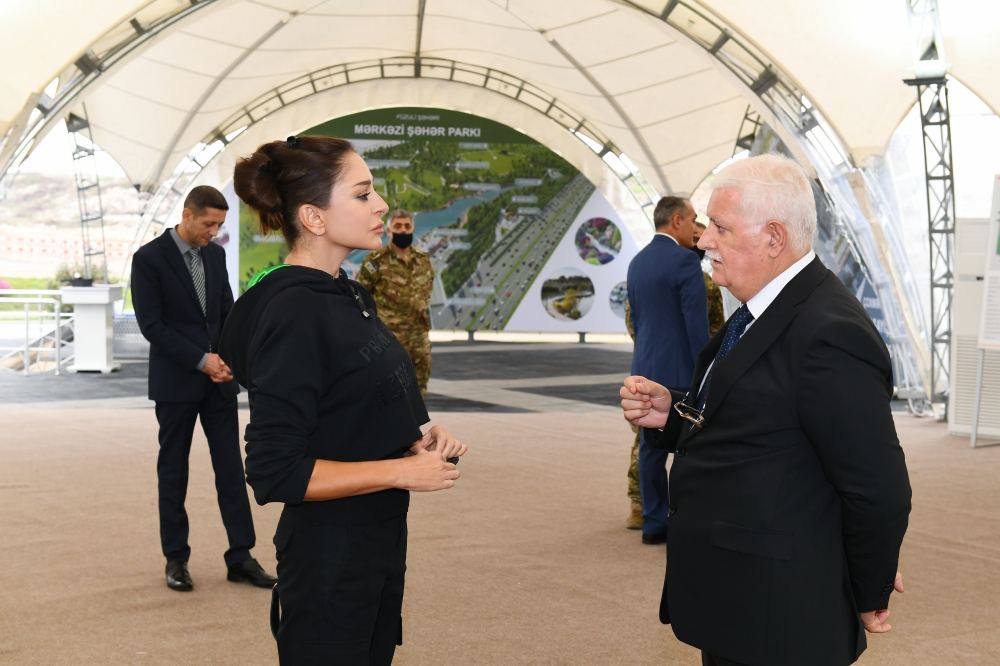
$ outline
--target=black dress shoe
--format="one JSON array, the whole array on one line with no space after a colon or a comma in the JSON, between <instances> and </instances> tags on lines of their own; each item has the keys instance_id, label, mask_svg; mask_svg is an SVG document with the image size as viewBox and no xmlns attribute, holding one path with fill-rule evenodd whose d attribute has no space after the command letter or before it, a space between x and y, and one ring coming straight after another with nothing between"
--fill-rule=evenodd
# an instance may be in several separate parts
<instances>
[{"instance_id":1,"label":"black dress shoe","mask_svg":"<svg viewBox=\"0 0 1000 666\"><path fill-rule=\"evenodd\" d=\"M166 565L166 583L169 588L176 591L191 591L193 588L193 583L187 568L186 562L178 561L168 561Z\"/></svg>"},{"instance_id":2,"label":"black dress shoe","mask_svg":"<svg viewBox=\"0 0 1000 666\"><path fill-rule=\"evenodd\" d=\"M273 588L278 579L266 573L258 562L253 558L249 558L238 564L228 567L227 578L230 582L248 582L255 586L268 589Z\"/></svg>"},{"instance_id":3,"label":"black dress shoe","mask_svg":"<svg viewBox=\"0 0 1000 666\"><path fill-rule=\"evenodd\" d=\"M667 539L666 533L652 534L642 533L642 543L648 545L655 545L662 544L666 543Z\"/></svg>"}]
</instances>

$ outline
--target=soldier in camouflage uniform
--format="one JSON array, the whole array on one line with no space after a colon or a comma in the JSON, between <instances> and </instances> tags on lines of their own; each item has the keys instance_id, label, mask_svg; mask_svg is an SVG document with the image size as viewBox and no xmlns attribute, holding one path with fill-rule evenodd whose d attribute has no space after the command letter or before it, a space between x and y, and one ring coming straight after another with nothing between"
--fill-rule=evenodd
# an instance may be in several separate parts
<instances>
[{"instance_id":1,"label":"soldier in camouflage uniform","mask_svg":"<svg viewBox=\"0 0 1000 666\"><path fill-rule=\"evenodd\" d=\"M703 271L704 285L705 283L708 305L709 337L714 336L719 329L723 326L725 319L722 294L719 287L714 282L709 274ZM695 250L703 259L704 255L704 250L697 249L697 244L706 226L696 220L694 238L696 244Z\"/></svg>"},{"instance_id":2,"label":"soldier in camouflage uniform","mask_svg":"<svg viewBox=\"0 0 1000 666\"><path fill-rule=\"evenodd\" d=\"M626 521L626 528L640 530L643 523L638 471L638 453L640 436L638 428L633 425L632 429L635 434L631 452L630 465L628 471L628 487L627 492L631 505L630 513ZM724 323L725 319L722 295L720 289L711 278L709 274L703 271L703 276L708 302L709 335L714 336ZM631 317L630 304L625 300L626 327L634 342L635 334ZM695 225L694 242L697 243L706 227L696 220ZM703 258L705 252L696 246L694 250Z\"/></svg>"},{"instance_id":3,"label":"soldier in camouflage uniform","mask_svg":"<svg viewBox=\"0 0 1000 666\"><path fill-rule=\"evenodd\" d=\"M640 431L637 426L631 425L634 435L628 472L628 484L627 495L630 500L630 513L626 520L626 528L634 530L642 529L643 522L641 497L639 484L638 463L638 454L640 439ZM631 314L630 304L626 298L625 305L625 320L627 330L633 341L636 339Z\"/></svg>"},{"instance_id":4,"label":"soldier in camouflage uniform","mask_svg":"<svg viewBox=\"0 0 1000 666\"><path fill-rule=\"evenodd\" d=\"M414 226L412 216L407 211L397 210L391 216L388 227L391 238L390 244L369 254L363 262L356 278L372 295L376 303L378 316L393 332L412 359L421 393L425 396L431 369L431 347L429 338L430 320L429 306L432 290L434 274L429 255L425 252L412 246Z\"/></svg>"}]
</instances>

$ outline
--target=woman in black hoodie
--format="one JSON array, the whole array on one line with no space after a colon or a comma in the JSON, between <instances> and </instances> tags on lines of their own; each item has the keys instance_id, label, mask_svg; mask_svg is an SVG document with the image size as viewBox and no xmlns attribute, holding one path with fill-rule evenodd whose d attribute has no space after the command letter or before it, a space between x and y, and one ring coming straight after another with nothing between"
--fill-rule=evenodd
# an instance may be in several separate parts
<instances>
[{"instance_id":1,"label":"woman in black hoodie","mask_svg":"<svg viewBox=\"0 0 1000 666\"><path fill-rule=\"evenodd\" d=\"M374 301L361 285L348 279L340 265L352 250L380 248L386 204L374 190L372 174L348 142L328 137L305 136L267 143L235 166L235 192L259 214L263 232L282 231L290 249L284 264L258 275L230 313L220 343L220 353L250 396L250 422L245 432L247 480L258 503L285 503L274 539L278 560L278 579L270 617L282 664L389 664L401 639L401 612L406 545L406 516L410 492L449 489L460 475L453 461L467 449L438 425L423 434L420 427L429 421L408 355L376 315Z\"/></svg>"}]
</instances>

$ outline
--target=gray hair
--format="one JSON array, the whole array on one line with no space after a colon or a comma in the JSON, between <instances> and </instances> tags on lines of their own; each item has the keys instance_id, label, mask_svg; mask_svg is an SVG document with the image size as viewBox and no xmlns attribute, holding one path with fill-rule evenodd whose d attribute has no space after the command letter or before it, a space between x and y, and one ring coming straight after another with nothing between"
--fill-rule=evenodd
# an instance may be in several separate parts
<instances>
[{"instance_id":1,"label":"gray hair","mask_svg":"<svg viewBox=\"0 0 1000 666\"><path fill-rule=\"evenodd\" d=\"M767 221L776 220L785 223L789 236L789 245L794 251L805 253L811 248L816 228L817 215L815 201L809 179L804 171L796 162L779 155L769 154L753 157L732 163L716 175L712 185L713 191L721 189L735 189L740 193L739 206L741 212L753 231L758 231Z\"/></svg>"}]
</instances>

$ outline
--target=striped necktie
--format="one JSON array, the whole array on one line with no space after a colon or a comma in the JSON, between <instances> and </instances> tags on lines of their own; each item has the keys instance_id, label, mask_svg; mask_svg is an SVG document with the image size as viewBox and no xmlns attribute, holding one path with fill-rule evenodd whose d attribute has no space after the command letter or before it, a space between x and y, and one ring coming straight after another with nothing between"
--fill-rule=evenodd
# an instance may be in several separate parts
<instances>
[{"instance_id":1,"label":"striped necktie","mask_svg":"<svg viewBox=\"0 0 1000 666\"><path fill-rule=\"evenodd\" d=\"M204 268L200 254L196 248L189 248L185 255L194 286L203 314L207 312L206 307L207 303Z\"/></svg>"}]
</instances>

